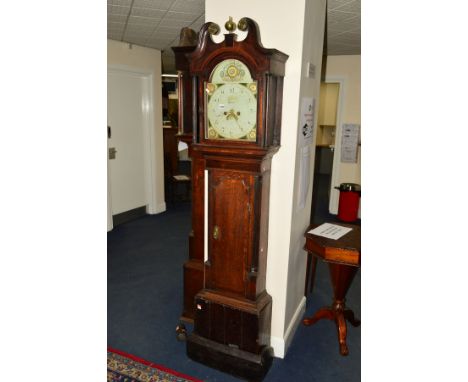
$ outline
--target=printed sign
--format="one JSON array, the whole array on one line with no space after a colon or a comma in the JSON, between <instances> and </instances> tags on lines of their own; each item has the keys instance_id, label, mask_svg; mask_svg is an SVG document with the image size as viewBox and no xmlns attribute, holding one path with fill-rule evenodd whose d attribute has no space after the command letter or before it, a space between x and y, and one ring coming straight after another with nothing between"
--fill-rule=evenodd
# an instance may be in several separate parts
<instances>
[{"instance_id":1,"label":"printed sign","mask_svg":"<svg viewBox=\"0 0 468 382\"><path fill-rule=\"evenodd\" d=\"M301 115L300 124L301 134L303 135L304 139L308 143L312 140L313 134L314 123L315 115L315 98L303 98L301 105Z\"/></svg>"},{"instance_id":2,"label":"printed sign","mask_svg":"<svg viewBox=\"0 0 468 382\"><path fill-rule=\"evenodd\" d=\"M343 124L342 132L341 151L341 162L346 163L356 163L357 161L358 148L360 131L360 125L356 124Z\"/></svg>"}]
</instances>

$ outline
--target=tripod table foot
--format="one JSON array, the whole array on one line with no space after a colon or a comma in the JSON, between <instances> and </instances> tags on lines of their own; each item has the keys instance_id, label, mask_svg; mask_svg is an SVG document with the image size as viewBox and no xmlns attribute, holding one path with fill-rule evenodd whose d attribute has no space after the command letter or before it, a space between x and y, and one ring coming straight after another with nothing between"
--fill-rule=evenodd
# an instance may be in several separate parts
<instances>
[{"instance_id":1,"label":"tripod table foot","mask_svg":"<svg viewBox=\"0 0 468 382\"><path fill-rule=\"evenodd\" d=\"M321 319L326 319L333 320L335 317L333 310L329 307L324 307L317 311L313 316L303 319L303 324L307 326L309 326L315 323Z\"/></svg>"},{"instance_id":2,"label":"tripod table foot","mask_svg":"<svg viewBox=\"0 0 468 382\"><path fill-rule=\"evenodd\" d=\"M358 327L361 323L359 319L355 318L353 311L349 309L345 309L343 314L344 314L345 319L349 321L354 327Z\"/></svg>"}]
</instances>

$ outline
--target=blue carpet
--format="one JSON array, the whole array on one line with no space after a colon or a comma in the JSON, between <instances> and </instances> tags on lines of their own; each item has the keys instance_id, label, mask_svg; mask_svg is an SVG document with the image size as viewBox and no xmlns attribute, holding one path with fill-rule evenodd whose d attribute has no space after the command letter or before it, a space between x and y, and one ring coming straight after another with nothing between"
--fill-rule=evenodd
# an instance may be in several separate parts
<instances>
[{"instance_id":1,"label":"blue carpet","mask_svg":"<svg viewBox=\"0 0 468 382\"><path fill-rule=\"evenodd\" d=\"M191 228L190 203L181 202L169 206L168 211L158 215L146 216L116 227L108 235L108 346L129 353L207 382L240 380L190 360L186 355L185 343L176 340L175 327L179 322L182 306L182 266L188 255L188 234ZM348 325L347 341L350 353L347 357L340 356L335 325L332 321L323 320L310 327L300 326L284 359L275 359L264 382L305 381L340 381L359 382L361 377L360 336L361 329ZM306 316L311 315L319 308L331 304L332 290L326 265L318 261L314 291L307 299ZM348 293L347 304L360 319L360 271Z\"/></svg>"}]
</instances>

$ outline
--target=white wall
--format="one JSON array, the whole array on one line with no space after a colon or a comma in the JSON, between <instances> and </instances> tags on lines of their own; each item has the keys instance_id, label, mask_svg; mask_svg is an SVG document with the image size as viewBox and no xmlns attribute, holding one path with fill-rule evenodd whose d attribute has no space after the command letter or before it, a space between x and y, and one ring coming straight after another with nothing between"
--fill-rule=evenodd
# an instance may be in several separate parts
<instances>
[{"instance_id":1,"label":"white wall","mask_svg":"<svg viewBox=\"0 0 468 382\"><path fill-rule=\"evenodd\" d=\"M163 140L162 125L162 108L161 75L161 53L159 50L132 45L131 50L128 43L124 43L113 40L107 40L107 60L108 66L117 67L121 67L127 69L134 69L147 72L153 77L153 87L152 92L154 101L152 106L153 112L153 129L152 133L154 152L151 154L154 180L153 187L153 195L150 196L153 200L154 209L147 212L151 213L159 213L165 211L164 184Z\"/></svg>"},{"instance_id":2,"label":"white wall","mask_svg":"<svg viewBox=\"0 0 468 382\"><path fill-rule=\"evenodd\" d=\"M293 325L299 324L302 317L297 308L301 307L302 314L305 308L304 287L306 268L306 253L303 249L305 242L304 234L310 223L311 203L312 196L315 143L318 121L320 85L320 76L322 60L326 5L325 1L315 1L306 1L305 13L304 40L302 49L300 98L314 98L316 102L314 128L314 140L307 143L304 140L301 129L296 128L296 137L297 141L293 197L293 208L291 220L289 255L286 309L285 316L285 337L288 347L292 338L289 334L293 329ZM299 194L302 150L307 147L311 153L309 161L308 173L310 177L308 181L308 191L305 206L301 208L298 198ZM306 75L308 61L315 66L315 78L310 78ZM295 126L300 126L298 121Z\"/></svg>"},{"instance_id":3,"label":"white wall","mask_svg":"<svg viewBox=\"0 0 468 382\"><path fill-rule=\"evenodd\" d=\"M306 204L303 210L297 210L295 206L297 189L298 170L296 163L298 158L299 124L299 105L301 96L318 96L320 78L313 80L304 78L305 62L310 59L316 66L316 72L319 77L320 71L325 10L325 0L297 0L293 1L273 0L237 0L235 8L228 0L206 0L205 11L205 20L216 22L225 34L224 25L230 15L236 22L244 16L252 18L259 26L263 45L267 48L275 48L289 55L284 82L282 120L281 148L272 160L267 278L267 291L273 297L271 339L276 357L283 356L306 303L303 298L305 270L305 256L301 248L304 241L302 237L310 217L311 187L311 178ZM243 38L244 33L238 32L239 38ZM308 23L304 29L305 17Z\"/></svg>"},{"instance_id":4,"label":"white wall","mask_svg":"<svg viewBox=\"0 0 468 382\"><path fill-rule=\"evenodd\" d=\"M341 113L341 124L346 123L361 124L361 55L344 55L342 56L328 56L325 75L326 81L336 79L340 79L344 81L344 94L342 98ZM357 163L341 163L338 155L334 160L338 159L338 177L332 186L340 186L338 184L348 182L361 184L361 149L359 146L358 151L358 159ZM330 212L334 213L338 213L338 206L339 190L332 189L331 199L332 199ZM342 130L337 130L337 139L341 139L339 133Z\"/></svg>"}]
</instances>

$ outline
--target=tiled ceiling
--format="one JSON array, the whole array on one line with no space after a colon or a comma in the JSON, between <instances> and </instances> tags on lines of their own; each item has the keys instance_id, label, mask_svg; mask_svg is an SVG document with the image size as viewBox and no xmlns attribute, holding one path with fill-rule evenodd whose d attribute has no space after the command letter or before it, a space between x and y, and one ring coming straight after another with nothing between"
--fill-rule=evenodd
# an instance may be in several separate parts
<instances>
[{"instance_id":1,"label":"tiled ceiling","mask_svg":"<svg viewBox=\"0 0 468 382\"><path fill-rule=\"evenodd\" d=\"M189 27L198 32L205 21L204 10L205 0L108 0L107 21L108 38L133 44L157 49L162 51L163 71L167 73L175 73L175 63L171 47L178 45L180 30L184 27ZM341 55L360 54L360 0L328 0L326 54L331 55Z\"/></svg>"},{"instance_id":2,"label":"tiled ceiling","mask_svg":"<svg viewBox=\"0 0 468 382\"><path fill-rule=\"evenodd\" d=\"M361 53L361 0L328 0L327 15L327 44L326 51L327 55L352 55Z\"/></svg>"}]
</instances>

